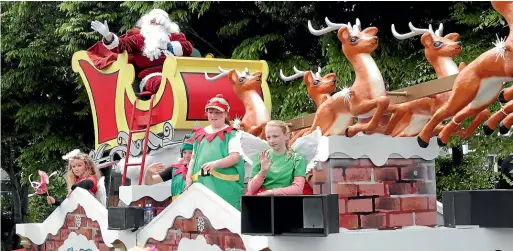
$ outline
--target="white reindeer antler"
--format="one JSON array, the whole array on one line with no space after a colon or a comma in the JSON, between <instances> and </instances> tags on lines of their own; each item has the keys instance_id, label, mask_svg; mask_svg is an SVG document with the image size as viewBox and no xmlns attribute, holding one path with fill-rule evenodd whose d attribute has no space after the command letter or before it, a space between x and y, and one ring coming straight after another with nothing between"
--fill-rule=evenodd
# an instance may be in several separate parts
<instances>
[{"instance_id":1,"label":"white reindeer antler","mask_svg":"<svg viewBox=\"0 0 513 251\"><path fill-rule=\"evenodd\" d=\"M280 69L280 78L284 81L290 81L304 76L306 72L307 71L301 71L296 68L296 66L293 67L295 74L290 76L285 76L283 73L282 69Z\"/></svg>"},{"instance_id":2,"label":"white reindeer antler","mask_svg":"<svg viewBox=\"0 0 513 251\"><path fill-rule=\"evenodd\" d=\"M210 81L214 81L228 75L229 71L230 70L225 70L219 66L218 67L218 68L220 72L221 73L217 75L211 78L210 78L206 72L205 71L205 76L206 80Z\"/></svg>"},{"instance_id":3,"label":"white reindeer antler","mask_svg":"<svg viewBox=\"0 0 513 251\"><path fill-rule=\"evenodd\" d=\"M395 30L395 26L393 23L391 27L392 30L392 34L398 39L402 40L426 33L430 33L435 36L439 36L438 37L442 36L443 30L443 24L439 24L439 29L433 32L432 25L430 24L428 29L422 29L414 27L412 23L410 21L408 25L411 31L411 32L404 34L400 34Z\"/></svg>"},{"instance_id":4,"label":"white reindeer antler","mask_svg":"<svg viewBox=\"0 0 513 251\"><path fill-rule=\"evenodd\" d=\"M337 30L344 26L349 28L352 29L350 25L333 23L326 17L325 19L325 23L326 23L328 27L318 30L314 29L312 25L310 19L308 22L308 28L311 34L318 36L323 35L329 32Z\"/></svg>"}]
</instances>

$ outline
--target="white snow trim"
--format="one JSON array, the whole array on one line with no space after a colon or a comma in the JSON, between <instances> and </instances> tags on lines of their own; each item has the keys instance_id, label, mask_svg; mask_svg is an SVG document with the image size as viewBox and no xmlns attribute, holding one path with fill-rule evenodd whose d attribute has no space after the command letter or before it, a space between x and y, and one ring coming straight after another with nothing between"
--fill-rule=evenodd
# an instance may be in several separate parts
<instances>
[{"instance_id":1,"label":"white snow trim","mask_svg":"<svg viewBox=\"0 0 513 251\"><path fill-rule=\"evenodd\" d=\"M155 200L160 202L165 200L171 196L171 182L166 182L164 183L160 183L152 185L143 185L119 186L119 199L127 205L144 197L148 196ZM144 207L144 205L141 206Z\"/></svg>"},{"instance_id":2,"label":"white snow trim","mask_svg":"<svg viewBox=\"0 0 513 251\"><path fill-rule=\"evenodd\" d=\"M66 251L69 249L67 248L80 247L82 251L83 250L99 251L99 250L96 246L95 242L93 240L89 240L83 235L82 234L78 235L74 232L70 232L68 239L64 241L63 245L58 248L58 251Z\"/></svg>"},{"instance_id":3,"label":"white snow trim","mask_svg":"<svg viewBox=\"0 0 513 251\"><path fill-rule=\"evenodd\" d=\"M443 204L441 202L438 201L436 202L437 206L437 213L443 216Z\"/></svg>"},{"instance_id":4,"label":"white snow trim","mask_svg":"<svg viewBox=\"0 0 513 251\"><path fill-rule=\"evenodd\" d=\"M137 233L137 245L144 245L150 237L158 241L162 241L166 238L168 230L172 227L175 219L179 216L186 218L192 218L196 209L199 209L209 220L212 225L215 229L228 229L229 231L240 235L242 239L247 251L254 251L261 250L268 247L268 238L264 236L255 236L241 235L241 213L236 209L202 184L194 183L191 187L180 196L163 211L152 220L152 221Z\"/></svg>"},{"instance_id":5,"label":"white snow trim","mask_svg":"<svg viewBox=\"0 0 513 251\"><path fill-rule=\"evenodd\" d=\"M162 73L158 72L154 72L154 73L149 74L142 79L140 83L140 89L138 89L142 92L144 87L145 87L149 79L151 79L153 77L158 76L162 76Z\"/></svg>"},{"instance_id":6,"label":"white snow trim","mask_svg":"<svg viewBox=\"0 0 513 251\"><path fill-rule=\"evenodd\" d=\"M315 159L321 161L325 161L330 157L359 159L360 158L368 158L377 166L381 166L385 164L389 158L421 158L425 160L433 160L440 154L440 148L437 143L436 137L431 138L428 148L422 148L418 145L416 137L395 137L379 134L371 135L358 135L350 138L343 136L335 136L323 137L319 146L319 152Z\"/></svg>"},{"instance_id":7,"label":"white snow trim","mask_svg":"<svg viewBox=\"0 0 513 251\"><path fill-rule=\"evenodd\" d=\"M112 243L118 239L128 247L135 246L135 240L136 234L126 230L108 230L108 210L92 195L88 191L81 188L76 188L67 199L62 202L43 223L16 224L16 233L20 236L25 237L31 240L31 242L37 245L41 245L46 241L48 234L56 235L63 226L67 215L77 209L79 205L83 207L87 218L98 222L101 230L103 241L108 247L112 247Z\"/></svg>"},{"instance_id":8,"label":"white snow trim","mask_svg":"<svg viewBox=\"0 0 513 251\"><path fill-rule=\"evenodd\" d=\"M102 42L105 47L110 50L117 48L119 45L119 40L118 36L113 33L111 33L114 39L113 40L111 44L107 45L104 43L104 39L102 39Z\"/></svg>"},{"instance_id":9,"label":"white snow trim","mask_svg":"<svg viewBox=\"0 0 513 251\"><path fill-rule=\"evenodd\" d=\"M176 41L171 41L171 43L173 50L173 54L176 56L183 56L183 52L182 45L181 46L180 42Z\"/></svg>"}]
</instances>

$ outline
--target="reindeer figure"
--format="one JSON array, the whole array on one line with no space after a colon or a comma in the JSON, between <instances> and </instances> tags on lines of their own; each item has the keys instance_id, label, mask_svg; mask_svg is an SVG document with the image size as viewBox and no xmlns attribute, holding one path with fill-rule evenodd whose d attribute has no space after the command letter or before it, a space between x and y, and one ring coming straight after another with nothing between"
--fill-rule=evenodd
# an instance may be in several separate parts
<instances>
[{"instance_id":1,"label":"reindeer figure","mask_svg":"<svg viewBox=\"0 0 513 251\"><path fill-rule=\"evenodd\" d=\"M513 80L513 53L511 53L513 46L513 36L511 36L513 21L513 2L492 2L492 6L505 18L510 27L510 34L506 40L498 42L496 47L483 53L460 72L455 80L451 95L446 103L438 109L420 133L417 138L419 145L424 148L428 146L429 142L429 138L433 135L435 127L442 121L453 116L452 120L446 125L440 133L438 141L439 145L446 145L450 136L466 118L475 117L473 124L480 124L484 122L488 116L490 112L488 108L497 98L503 87L503 82ZM472 135L473 131L468 130L467 133Z\"/></svg>"},{"instance_id":2,"label":"reindeer figure","mask_svg":"<svg viewBox=\"0 0 513 251\"><path fill-rule=\"evenodd\" d=\"M280 68L280 78L284 81L290 81L302 77L305 84L307 88L308 95L313 101L319 110L320 105L324 102L331 97L331 93L335 92L336 86L336 73L331 73L324 75L326 76L321 76L321 67L318 67L318 70L315 74L311 71L299 71L294 65L293 69L295 74L291 76L285 76ZM311 128L305 128L294 134L289 142L291 144L298 138L304 135Z\"/></svg>"},{"instance_id":3,"label":"reindeer figure","mask_svg":"<svg viewBox=\"0 0 513 251\"><path fill-rule=\"evenodd\" d=\"M458 41L459 33L452 33L442 36L443 32L443 23L435 32L430 24L428 29L420 29L413 26L410 21L409 26L411 32L404 34L398 34L393 23L392 26L392 34L398 39L402 40L421 35L421 42L424 47L425 56L428 61L434 68L438 78L442 78L459 73L459 69L465 68L463 61L458 68L452 58L461 53L463 43ZM416 136L422 129L434 113L449 99L451 92L447 92L428 97L423 98L405 103L398 104L389 122L390 126L393 131L384 132L384 134L391 135L395 137L409 137ZM444 126L440 125L435 129L435 133L439 133Z\"/></svg>"},{"instance_id":4,"label":"reindeer figure","mask_svg":"<svg viewBox=\"0 0 513 251\"><path fill-rule=\"evenodd\" d=\"M499 126L499 134L507 134L513 125L513 86L508 88L503 89L500 93L498 99L502 106L500 110L495 113L483 124L483 128L486 135L491 135L495 129Z\"/></svg>"},{"instance_id":5,"label":"reindeer figure","mask_svg":"<svg viewBox=\"0 0 513 251\"><path fill-rule=\"evenodd\" d=\"M375 27L369 27L362 31L359 19L357 19L355 25L347 24L336 24L331 22L325 17L325 21L328 27L320 30L315 30L312 26L310 21L308 21L308 27L311 34L318 36L325 34L332 31L338 30L338 38L342 44L342 50L344 54L353 66L356 74L355 80L350 90L343 90L337 96L342 95L342 104L349 107L337 107L330 116L325 117L318 117L322 113L317 113L310 131L314 131L317 126L320 126L324 133L337 134L341 124L336 120L342 119L344 124L351 119L346 118L347 116L366 120L370 118L367 123L359 121L356 125L348 126L345 130L345 135L351 137L362 131L372 131L376 129L382 117L387 110L390 100L386 95L386 91L382 75L375 62L370 54L378 47L378 38L376 34L379 30ZM329 132L324 130L324 128L330 128L335 129ZM341 116L347 109L349 114ZM320 124L329 124L324 126Z\"/></svg>"},{"instance_id":6,"label":"reindeer figure","mask_svg":"<svg viewBox=\"0 0 513 251\"><path fill-rule=\"evenodd\" d=\"M257 92L258 88L260 88L262 79L262 73L260 72L249 73L247 67L244 72L240 72L233 69L229 70L225 70L218 66L218 68L221 73L211 78L205 72L205 78L209 81L214 81L223 77L227 76L230 81L233 85L235 93L243 103L245 107L245 114L240 122L238 119L235 120L236 128L247 132L258 137L265 138L265 131L263 129L267 122L270 121L270 115L262 99Z\"/></svg>"}]
</instances>

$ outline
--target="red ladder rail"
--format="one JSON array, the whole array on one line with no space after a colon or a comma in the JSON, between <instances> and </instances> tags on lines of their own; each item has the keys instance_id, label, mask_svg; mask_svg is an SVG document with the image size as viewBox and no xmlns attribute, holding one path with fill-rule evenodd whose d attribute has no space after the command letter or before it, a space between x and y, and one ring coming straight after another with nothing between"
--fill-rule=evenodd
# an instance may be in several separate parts
<instances>
[{"instance_id":1,"label":"red ladder rail","mask_svg":"<svg viewBox=\"0 0 513 251\"><path fill-rule=\"evenodd\" d=\"M134 124L136 119L135 112L137 105L138 97L136 97L132 111L132 118L130 124L128 139L127 146L127 151L125 159L124 171L122 181L122 185L125 186L126 182L126 175L128 166L134 166L141 165L140 171L140 175L138 185L142 184L143 175L144 173L146 156L148 147L149 135L151 124L152 112L154 107L153 103L155 95L150 92L139 92L139 97L151 95L150 102L150 107L148 113L149 113L145 129L134 129ZM130 153L132 138L133 133L144 132L145 132L144 136L142 158L141 163L129 163Z\"/></svg>"}]
</instances>

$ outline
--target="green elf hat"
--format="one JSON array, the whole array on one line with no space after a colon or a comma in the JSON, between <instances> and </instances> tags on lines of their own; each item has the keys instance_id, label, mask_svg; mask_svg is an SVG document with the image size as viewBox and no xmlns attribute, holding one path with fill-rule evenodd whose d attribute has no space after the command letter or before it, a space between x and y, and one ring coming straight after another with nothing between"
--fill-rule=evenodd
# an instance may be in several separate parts
<instances>
[{"instance_id":1,"label":"green elf hat","mask_svg":"<svg viewBox=\"0 0 513 251\"><path fill-rule=\"evenodd\" d=\"M184 150L193 150L193 143L194 143L192 139L193 134L187 134L189 135L185 135L183 141L182 145L180 149L183 153Z\"/></svg>"}]
</instances>

